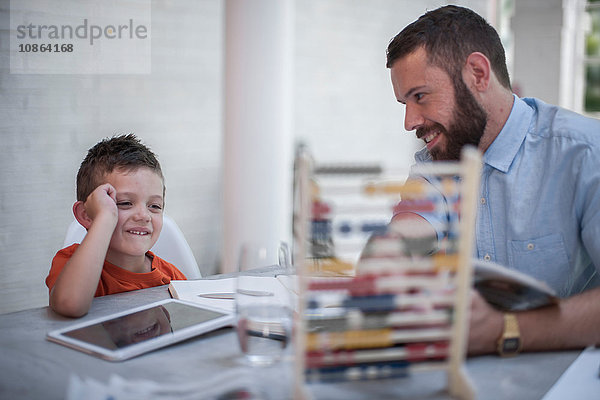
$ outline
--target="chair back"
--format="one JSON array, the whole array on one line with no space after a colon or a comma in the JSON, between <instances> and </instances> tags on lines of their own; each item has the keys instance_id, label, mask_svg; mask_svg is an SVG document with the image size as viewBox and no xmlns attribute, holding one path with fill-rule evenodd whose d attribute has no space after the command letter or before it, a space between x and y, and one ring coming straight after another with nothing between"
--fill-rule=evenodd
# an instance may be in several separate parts
<instances>
[{"instance_id":1,"label":"chair back","mask_svg":"<svg viewBox=\"0 0 600 400\"><path fill-rule=\"evenodd\" d=\"M188 279L199 279L202 277L193 253L182 232L174 220L167 215L163 215L163 227L159 238L153 247L150 249L153 253L176 266ZM75 243L80 243L88 231L75 219L69 226L66 233L63 248Z\"/></svg>"}]
</instances>

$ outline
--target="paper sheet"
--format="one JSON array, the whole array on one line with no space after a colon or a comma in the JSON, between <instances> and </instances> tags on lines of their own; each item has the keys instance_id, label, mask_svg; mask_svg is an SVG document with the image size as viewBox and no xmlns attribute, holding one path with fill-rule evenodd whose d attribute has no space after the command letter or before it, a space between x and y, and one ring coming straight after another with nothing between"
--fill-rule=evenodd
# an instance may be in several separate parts
<instances>
[{"instance_id":1,"label":"paper sheet","mask_svg":"<svg viewBox=\"0 0 600 400\"><path fill-rule=\"evenodd\" d=\"M234 293L236 289L236 278L225 278L223 279L205 279L184 281L177 280L171 281L170 286L175 289L177 296L171 291L172 296L184 301L188 301L231 312L235 312L235 301L232 299L216 299L197 296L200 294L221 293ZM255 276L247 277L253 281L252 289L272 292L276 297L289 296L294 294L295 279L290 278L284 279L283 274L277 277L267 276Z\"/></svg>"},{"instance_id":2,"label":"paper sheet","mask_svg":"<svg viewBox=\"0 0 600 400\"><path fill-rule=\"evenodd\" d=\"M228 312L235 312L235 302L231 299L214 299L199 297L197 294L235 292L235 288L236 282L235 278L227 278L225 279L211 279L189 280L172 280L169 286L175 289L176 295L170 290L172 297L177 298L181 300L188 301L211 307L222 309Z\"/></svg>"},{"instance_id":3,"label":"paper sheet","mask_svg":"<svg viewBox=\"0 0 600 400\"><path fill-rule=\"evenodd\" d=\"M75 375L70 375L66 396L66 400L132 400L145 399L168 400L196 400L200 398L207 400L240 399L257 400L266 398L266 394L261 392L261 388L254 381L250 375L239 369L230 369L207 381L195 383L191 382L174 382L169 384L159 383L154 381L141 379L135 380L127 379L118 375L111 375L107 383L101 382L89 377L82 377Z\"/></svg>"},{"instance_id":4,"label":"paper sheet","mask_svg":"<svg viewBox=\"0 0 600 400\"><path fill-rule=\"evenodd\" d=\"M543 398L543 400L562 400L567 399L590 400L596 400L600 398L600 348L588 347L580 355L563 374Z\"/></svg>"}]
</instances>

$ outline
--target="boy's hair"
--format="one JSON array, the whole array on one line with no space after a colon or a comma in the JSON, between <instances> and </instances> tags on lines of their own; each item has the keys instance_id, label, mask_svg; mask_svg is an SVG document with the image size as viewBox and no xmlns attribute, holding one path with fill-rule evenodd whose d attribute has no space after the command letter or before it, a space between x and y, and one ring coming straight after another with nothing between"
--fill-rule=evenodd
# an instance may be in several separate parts
<instances>
[{"instance_id":1,"label":"boy's hair","mask_svg":"<svg viewBox=\"0 0 600 400\"><path fill-rule=\"evenodd\" d=\"M429 63L446 71L452 80L462 79L462 69L468 56L474 52L479 52L485 55L490 61L492 69L503 87L511 89L510 80L506 64L504 49L496 30L479 15L470 9L456 6L445 6L426 13L405 28L396 36L390 42L387 49L387 68L391 68L395 61L406 56L421 47L425 49Z\"/></svg>"},{"instance_id":2,"label":"boy's hair","mask_svg":"<svg viewBox=\"0 0 600 400\"><path fill-rule=\"evenodd\" d=\"M164 180L160 164L155 154L147 147L133 134L126 134L104 139L91 148L82 162L79 169L76 182L77 188L77 201L86 201L87 197L100 185L103 183L106 176L115 170L121 170L127 172L135 170L144 167L148 168L155 172L160 177L163 182L163 198L165 193Z\"/></svg>"}]
</instances>

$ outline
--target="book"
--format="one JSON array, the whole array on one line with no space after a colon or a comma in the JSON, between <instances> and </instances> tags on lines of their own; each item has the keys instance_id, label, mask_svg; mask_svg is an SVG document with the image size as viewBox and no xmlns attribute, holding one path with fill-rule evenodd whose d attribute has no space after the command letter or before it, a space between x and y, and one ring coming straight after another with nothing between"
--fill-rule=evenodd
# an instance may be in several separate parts
<instances>
[{"instance_id":1,"label":"book","mask_svg":"<svg viewBox=\"0 0 600 400\"><path fill-rule=\"evenodd\" d=\"M492 306L504 311L521 311L555 304L559 301L556 292L544 282L522 272L508 268L497 263L473 258L473 286ZM352 293L385 293L391 291L390 279L393 275L409 271L419 271L424 278L423 272L444 269L444 265L450 265L449 271L459 267L458 265L452 266L453 261L449 256L441 255L434 255L430 257L415 257L409 258L405 256L383 257L366 257L360 260L358 268L363 276L351 285L347 285L348 291ZM317 290L339 290L344 286L343 282L326 282L318 284L313 284L310 289ZM377 273L382 274L376 281L369 277ZM403 279L399 275L396 279Z\"/></svg>"},{"instance_id":2,"label":"book","mask_svg":"<svg viewBox=\"0 0 600 400\"><path fill-rule=\"evenodd\" d=\"M545 283L519 271L510 269L499 264L487 261L477 259L473 261L474 272L473 279L473 285L487 302L499 309L507 311L520 311L537 308L558 303L558 298L555 291Z\"/></svg>"},{"instance_id":3,"label":"book","mask_svg":"<svg viewBox=\"0 0 600 400\"><path fill-rule=\"evenodd\" d=\"M178 299L209 306L215 308L221 309L231 313L235 311L236 277L231 278L211 279L183 280L172 280L168 287L169 292L172 298ZM247 277L252 283L251 288L259 292L268 292L273 294L277 298L283 298L283 296L295 296L295 287L296 283L293 277L285 275L276 276L255 276Z\"/></svg>"},{"instance_id":4,"label":"book","mask_svg":"<svg viewBox=\"0 0 600 400\"><path fill-rule=\"evenodd\" d=\"M187 280L172 280L168 287L169 292L172 298L200 304L222 309L232 313L235 309L234 295L236 282L234 278L226 278L222 279L209 279ZM230 296L225 298L218 298L202 297L198 295L213 293L230 294Z\"/></svg>"}]
</instances>

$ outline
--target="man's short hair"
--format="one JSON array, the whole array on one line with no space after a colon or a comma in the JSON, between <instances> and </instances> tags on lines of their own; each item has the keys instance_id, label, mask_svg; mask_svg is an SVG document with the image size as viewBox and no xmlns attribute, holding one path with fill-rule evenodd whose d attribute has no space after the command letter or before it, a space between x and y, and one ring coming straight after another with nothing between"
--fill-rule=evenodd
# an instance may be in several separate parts
<instances>
[{"instance_id":1,"label":"man's short hair","mask_svg":"<svg viewBox=\"0 0 600 400\"><path fill-rule=\"evenodd\" d=\"M462 7L449 5L428 12L406 27L392 39L387 48L387 67L391 68L395 62L422 47L426 50L429 63L446 71L452 79L462 79L462 70L469 55L474 52L479 52L485 55L490 61L492 69L501 84L506 88L511 89L509 74L506 65L505 53L500 39L495 29L483 18L472 10Z\"/></svg>"},{"instance_id":2,"label":"man's short hair","mask_svg":"<svg viewBox=\"0 0 600 400\"><path fill-rule=\"evenodd\" d=\"M155 154L147 147L133 134L126 134L104 139L91 148L82 162L79 169L76 182L77 186L77 201L85 201L95 188L103 183L106 176L115 170L121 170L127 172L133 171L143 167L149 168L157 174L163 181L163 197L164 195L164 179L160 165Z\"/></svg>"}]
</instances>

